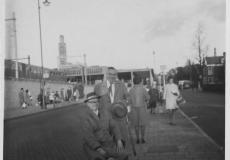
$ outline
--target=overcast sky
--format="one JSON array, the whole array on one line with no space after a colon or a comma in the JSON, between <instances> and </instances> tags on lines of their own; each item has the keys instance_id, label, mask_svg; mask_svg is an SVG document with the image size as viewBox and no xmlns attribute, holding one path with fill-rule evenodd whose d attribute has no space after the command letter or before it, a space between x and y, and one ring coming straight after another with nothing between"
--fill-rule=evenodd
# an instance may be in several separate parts
<instances>
[{"instance_id":1,"label":"overcast sky","mask_svg":"<svg viewBox=\"0 0 230 160\"><path fill-rule=\"evenodd\" d=\"M87 65L100 65L113 66L119 69L154 67L154 61L159 72L159 65L167 65L168 70L176 65L181 66L185 64L187 58L194 57L195 52L192 46L195 31L199 23L203 25L206 37L206 42L209 46L209 55L213 55L213 48L216 47L218 56L222 54L225 50L225 0L126 0L50 0L51 4L47 7L42 5L41 12L43 42L44 58L44 67L57 68L58 44L60 34L64 35L67 48L67 56L82 55L84 52L87 56ZM18 57L24 57L31 54L31 63L37 65L41 65L40 56L40 50L37 0L6 0L6 18L10 17L13 11L16 13L16 17L18 50ZM83 58L69 58L69 62L83 61ZM155 51L155 61L153 55L153 51Z\"/></svg>"}]
</instances>

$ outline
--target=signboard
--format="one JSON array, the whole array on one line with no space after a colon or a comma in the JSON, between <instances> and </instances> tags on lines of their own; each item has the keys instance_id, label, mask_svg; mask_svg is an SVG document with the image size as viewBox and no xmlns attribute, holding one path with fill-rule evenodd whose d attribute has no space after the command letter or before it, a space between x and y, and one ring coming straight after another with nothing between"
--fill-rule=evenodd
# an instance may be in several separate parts
<instances>
[{"instance_id":1,"label":"signboard","mask_svg":"<svg viewBox=\"0 0 230 160\"><path fill-rule=\"evenodd\" d=\"M165 65L160 65L160 69L163 73L166 69L168 67Z\"/></svg>"},{"instance_id":2,"label":"signboard","mask_svg":"<svg viewBox=\"0 0 230 160\"><path fill-rule=\"evenodd\" d=\"M45 72L43 75L43 78L49 78L49 73Z\"/></svg>"}]
</instances>

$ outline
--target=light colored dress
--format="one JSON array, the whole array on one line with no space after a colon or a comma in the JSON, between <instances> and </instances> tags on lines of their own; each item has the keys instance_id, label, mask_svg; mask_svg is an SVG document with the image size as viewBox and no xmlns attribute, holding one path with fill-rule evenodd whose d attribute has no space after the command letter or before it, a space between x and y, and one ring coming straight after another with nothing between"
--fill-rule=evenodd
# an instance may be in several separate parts
<instances>
[{"instance_id":1,"label":"light colored dress","mask_svg":"<svg viewBox=\"0 0 230 160\"><path fill-rule=\"evenodd\" d=\"M175 94L180 95L178 87L176 84L172 83L173 84L168 84L165 86L164 97L166 101L166 109L174 109L179 108L176 102L178 96L177 96L172 93L177 93Z\"/></svg>"}]
</instances>

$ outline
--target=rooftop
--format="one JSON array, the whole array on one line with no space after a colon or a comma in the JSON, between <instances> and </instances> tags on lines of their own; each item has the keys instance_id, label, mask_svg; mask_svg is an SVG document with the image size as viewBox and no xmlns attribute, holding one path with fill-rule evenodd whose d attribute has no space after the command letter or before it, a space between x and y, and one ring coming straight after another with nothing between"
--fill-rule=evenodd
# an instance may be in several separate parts
<instances>
[{"instance_id":1,"label":"rooftop","mask_svg":"<svg viewBox=\"0 0 230 160\"><path fill-rule=\"evenodd\" d=\"M206 57L206 59L207 65L212 64L223 64L224 63L223 59L224 61L224 56L214 56L210 57Z\"/></svg>"}]
</instances>

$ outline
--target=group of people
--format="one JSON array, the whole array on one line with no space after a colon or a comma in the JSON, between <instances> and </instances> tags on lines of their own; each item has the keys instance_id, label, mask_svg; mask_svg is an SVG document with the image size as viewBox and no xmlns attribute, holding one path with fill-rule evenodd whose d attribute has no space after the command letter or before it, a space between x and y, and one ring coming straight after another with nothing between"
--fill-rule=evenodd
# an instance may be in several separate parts
<instances>
[{"instance_id":1,"label":"group of people","mask_svg":"<svg viewBox=\"0 0 230 160\"><path fill-rule=\"evenodd\" d=\"M43 94L43 90L41 89L39 94L38 95L37 99L38 103L41 107L42 109L46 109L47 104L53 104L55 108L55 104L59 103L63 101L78 101L80 97L80 95L78 89L76 89L73 91L72 87L70 87L66 90L66 94L64 94L64 90L60 91L61 92L57 91L44 91L44 93ZM43 105L43 97L42 95L44 94L44 106Z\"/></svg>"},{"instance_id":2,"label":"group of people","mask_svg":"<svg viewBox=\"0 0 230 160\"><path fill-rule=\"evenodd\" d=\"M46 109L47 108L47 104L53 104L55 108L55 104L59 103L61 102L63 98L62 99L62 95L60 95L58 91L44 92L44 97L41 95L43 95L43 91L41 88L39 95L38 93L37 101L39 105L40 105L42 109ZM44 99L44 105L43 102L43 97Z\"/></svg>"},{"instance_id":3,"label":"group of people","mask_svg":"<svg viewBox=\"0 0 230 160\"><path fill-rule=\"evenodd\" d=\"M68 88L66 94L67 92L66 96L66 100L69 101L78 101L80 97L80 94L78 89L76 87L75 90L71 90L73 89L70 87Z\"/></svg>"},{"instance_id":4,"label":"group of people","mask_svg":"<svg viewBox=\"0 0 230 160\"><path fill-rule=\"evenodd\" d=\"M29 107L27 106L32 106L32 103L33 99L31 94L27 88L24 92L24 88L21 88L18 95L19 97L19 99L20 107L23 108L23 109Z\"/></svg>"},{"instance_id":5,"label":"group of people","mask_svg":"<svg viewBox=\"0 0 230 160\"><path fill-rule=\"evenodd\" d=\"M135 144L144 143L146 142L145 136L145 132L148 121L147 122L146 115L148 114L147 109L148 104L155 105L155 100L150 101L152 93L155 90L150 89L148 94L148 92L143 85L142 77L135 76L133 80L134 86L128 91L124 83L118 80L116 70L113 68L109 68L109 72L107 76L107 81L96 85L94 91L88 94L85 102L87 111L82 117L82 130L85 132L84 137L84 148L88 155L89 159L102 160L106 159L111 160L128 160L130 156L136 155ZM166 100L166 109L170 109L170 120L169 124L175 124L174 117L175 110L178 108L176 100L180 93L177 86L173 83L173 79L171 78L166 86L164 96ZM131 131L134 127L136 137L135 141L132 136Z\"/></svg>"}]
</instances>

